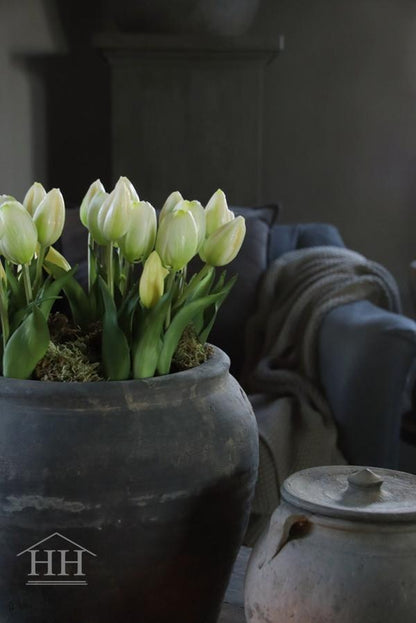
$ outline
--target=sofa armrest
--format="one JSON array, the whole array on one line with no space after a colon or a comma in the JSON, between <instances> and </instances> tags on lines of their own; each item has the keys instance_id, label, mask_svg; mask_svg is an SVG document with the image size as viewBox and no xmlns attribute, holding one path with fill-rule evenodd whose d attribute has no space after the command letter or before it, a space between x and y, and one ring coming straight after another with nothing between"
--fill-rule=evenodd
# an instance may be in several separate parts
<instances>
[{"instance_id":1,"label":"sofa armrest","mask_svg":"<svg viewBox=\"0 0 416 623\"><path fill-rule=\"evenodd\" d=\"M392 468L398 468L401 419L403 414L412 409L412 394L416 373L416 323L401 315L385 311L366 301L359 301L338 307L327 314L321 327L319 339L319 360L321 381L339 430L340 447L349 462L359 465L371 465Z\"/></svg>"}]
</instances>

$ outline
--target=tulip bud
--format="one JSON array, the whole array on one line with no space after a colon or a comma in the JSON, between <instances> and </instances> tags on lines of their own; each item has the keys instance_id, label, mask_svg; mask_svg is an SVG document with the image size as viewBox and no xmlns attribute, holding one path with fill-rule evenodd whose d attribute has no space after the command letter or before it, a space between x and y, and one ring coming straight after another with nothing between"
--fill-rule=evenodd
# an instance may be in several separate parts
<instances>
[{"instance_id":1,"label":"tulip bud","mask_svg":"<svg viewBox=\"0 0 416 623\"><path fill-rule=\"evenodd\" d=\"M98 178L96 181L91 184L81 203L80 210L80 219L83 225L87 228L87 217L88 207L92 199L96 194L100 192L100 193L105 192L105 188Z\"/></svg>"},{"instance_id":2,"label":"tulip bud","mask_svg":"<svg viewBox=\"0 0 416 623\"><path fill-rule=\"evenodd\" d=\"M0 249L6 260L18 264L28 264L32 259L36 249L37 243L37 232L36 227L30 215L21 203L15 201L11 201L5 203L0 206Z\"/></svg>"},{"instance_id":3,"label":"tulip bud","mask_svg":"<svg viewBox=\"0 0 416 623\"><path fill-rule=\"evenodd\" d=\"M228 209L225 193L222 190L218 189L212 196L208 202L205 209L206 219L206 235L208 236L224 224L234 219L234 213Z\"/></svg>"},{"instance_id":4,"label":"tulip bud","mask_svg":"<svg viewBox=\"0 0 416 623\"><path fill-rule=\"evenodd\" d=\"M106 245L108 241L104 238L98 225L98 216L102 206L105 200L109 197L109 193L98 191L92 198L88 205L87 213L86 217L87 221L87 227L92 237L97 244L102 245Z\"/></svg>"},{"instance_id":5,"label":"tulip bud","mask_svg":"<svg viewBox=\"0 0 416 623\"><path fill-rule=\"evenodd\" d=\"M162 296L164 291L164 280L169 272L166 268L163 267L161 260L157 252L153 251L146 260L140 280L139 285L139 289L140 299L144 307L149 308L153 307L159 300Z\"/></svg>"},{"instance_id":6,"label":"tulip bud","mask_svg":"<svg viewBox=\"0 0 416 623\"><path fill-rule=\"evenodd\" d=\"M45 261L55 265L67 272L72 268L66 259L66 258L53 247L50 247L47 254L46 253ZM45 266L45 270L49 273L47 266Z\"/></svg>"},{"instance_id":7,"label":"tulip bud","mask_svg":"<svg viewBox=\"0 0 416 623\"><path fill-rule=\"evenodd\" d=\"M195 200L191 201L181 199L173 208L179 208L183 210L187 210L191 213L194 218L197 227L198 233L198 238L197 251L198 251L205 239L206 231L206 226L205 211L200 202Z\"/></svg>"},{"instance_id":8,"label":"tulip bud","mask_svg":"<svg viewBox=\"0 0 416 623\"><path fill-rule=\"evenodd\" d=\"M41 246L46 247L53 245L61 235L64 226L65 218L65 206L63 197L59 189L55 188L46 194L44 198L37 207L33 217L33 220L36 226L38 234L38 240Z\"/></svg>"},{"instance_id":9,"label":"tulip bud","mask_svg":"<svg viewBox=\"0 0 416 623\"><path fill-rule=\"evenodd\" d=\"M189 202L188 203L188 208L195 220L197 226L198 232L198 239L197 252L203 244L206 234L206 217L204 209L199 201L194 200Z\"/></svg>"},{"instance_id":10,"label":"tulip bud","mask_svg":"<svg viewBox=\"0 0 416 623\"><path fill-rule=\"evenodd\" d=\"M231 262L237 255L240 249L244 239L246 230L245 221L242 215L238 217L222 226L211 234L206 240L199 254L202 260L212 266L223 266Z\"/></svg>"},{"instance_id":11,"label":"tulip bud","mask_svg":"<svg viewBox=\"0 0 416 623\"><path fill-rule=\"evenodd\" d=\"M195 219L190 210L180 204L178 204L171 212L167 214L160 224L156 242L156 249L164 265L169 267L176 271L183 268L197 252L198 244L198 228Z\"/></svg>"},{"instance_id":12,"label":"tulip bud","mask_svg":"<svg viewBox=\"0 0 416 623\"><path fill-rule=\"evenodd\" d=\"M23 205L32 217L41 201L45 198L47 193L42 184L38 182L34 182L27 192L25 196L23 201Z\"/></svg>"},{"instance_id":13,"label":"tulip bud","mask_svg":"<svg viewBox=\"0 0 416 623\"><path fill-rule=\"evenodd\" d=\"M119 182L121 179L126 186L128 190L131 201L137 202L140 201L139 195L138 194L134 186L130 180L126 177L122 175L119 179Z\"/></svg>"},{"instance_id":14,"label":"tulip bud","mask_svg":"<svg viewBox=\"0 0 416 623\"><path fill-rule=\"evenodd\" d=\"M169 195L164 204L161 210L159 217L159 221L161 222L165 216L169 213L175 208L177 204L183 200L182 194L178 191L174 191Z\"/></svg>"},{"instance_id":15,"label":"tulip bud","mask_svg":"<svg viewBox=\"0 0 416 623\"><path fill-rule=\"evenodd\" d=\"M130 225L130 218L132 200L129 187L126 178L120 178L117 183L114 189L105 200L100 209L97 218L97 225L103 238L108 242L116 242L126 233Z\"/></svg>"},{"instance_id":16,"label":"tulip bud","mask_svg":"<svg viewBox=\"0 0 416 623\"><path fill-rule=\"evenodd\" d=\"M8 202L12 201L16 201L16 200L13 196L9 195L2 194L1 196L0 194L0 206L5 203Z\"/></svg>"},{"instance_id":17,"label":"tulip bud","mask_svg":"<svg viewBox=\"0 0 416 623\"><path fill-rule=\"evenodd\" d=\"M141 201L132 203L129 228L126 234L118 242L121 251L124 257L131 263L138 260L147 258L154 246L156 237L157 223L156 211L149 202Z\"/></svg>"}]
</instances>

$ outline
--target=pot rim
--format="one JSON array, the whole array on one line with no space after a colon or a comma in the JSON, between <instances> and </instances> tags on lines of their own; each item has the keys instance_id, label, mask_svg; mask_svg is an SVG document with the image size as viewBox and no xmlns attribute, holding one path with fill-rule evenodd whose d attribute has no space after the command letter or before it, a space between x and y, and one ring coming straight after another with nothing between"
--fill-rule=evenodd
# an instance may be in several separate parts
<instances>
[{"instance_id":1,"label":"pot rim","mask_svg":"<svg viewBox=\"0 0 416 623\"><path fill-rule=\"evenodd\" d=\"M80 382L42 381L30 379L26 380L4 377L0 377L0 397L13 394L25 396L29 394L36 397L53 394L55 399L66 398L70 400L78 396L96 395L97 393L104 398L111 397L114 393L128 395L134 388L134 392L152 393L161 392L165 395L170 391L177 393L185 388L189 388L190 384L197 386L203 385L209 391L213 384L217 384L220 378L226 376L229 370L230 360L226 353L214 345L210 345L212 349L212 353L208 360L200 365L190 369L161 376L152 377L144 379L132 379L117 381L94 381Z\"/></svg>"}]
</instances>

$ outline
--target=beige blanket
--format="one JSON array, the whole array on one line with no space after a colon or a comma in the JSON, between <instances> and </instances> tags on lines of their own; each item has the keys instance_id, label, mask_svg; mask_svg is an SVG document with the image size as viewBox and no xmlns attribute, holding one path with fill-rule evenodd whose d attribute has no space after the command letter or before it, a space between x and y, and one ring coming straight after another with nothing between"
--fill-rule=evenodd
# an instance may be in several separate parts
<instances>
[{"instance_id":1,"label":"beige blanket","mask_svg":"<svg viewBox=\"0 0 416 623\"><path fill-rule=\"evenodd\" d=\"M400 311L400 301L396 284L389 272L377 263L369 261L359 254L343 248L333 247L314 247L286 253L272 264L265 275L259 294L258 308L248 324L245 370L242 381L252 403L258 421L260 441L260 466L250 525L244 543L252 545L261 532L279 501L279 488L284 479L293 472L312 466L346 463L337 446L337 433L330 409L319 381L318 334L323 318L334 307L364 298L391 311Z\"/></svg>"}]
</instances>

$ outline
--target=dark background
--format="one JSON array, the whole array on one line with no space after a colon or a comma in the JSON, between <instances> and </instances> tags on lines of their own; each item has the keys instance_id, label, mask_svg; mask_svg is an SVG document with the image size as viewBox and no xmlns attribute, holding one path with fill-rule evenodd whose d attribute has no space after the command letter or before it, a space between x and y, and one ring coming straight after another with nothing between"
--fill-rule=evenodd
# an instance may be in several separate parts
<instances>
[{"instance_id":1,"label":"dark background","mask_svg":"<svg viewBox=\"0 0 416 623\"><path fill-rule=\"evenodd\" d=\"M416 4L411 0L262 0L258 14L247 35L258 42L277 40L278 34L285 35L285 51L264 67L264 89L259 114L260 142L256 149L257 184L253 196L241 193L232 179L213 180L212 192L220 182L231 203L283 201L282 221L324 221L336 223L348 245L387 265L399 282L408 313L411 309L407 287L407 268L416 253ZM0 0L0 193L14 194L20 200L34 179L62 189L68 203L79 201L92 180L99 177L109 186L125 171L114 171L110 69L107 61L91 42L92 33L114 30L114 24L100 12L100 2L66 2L38 0ZM178 151L171 144L159 153L165 169L191 148L189 143ZM234 106L223 106L223 121L231 120L245 99L236 81ZM133 162L134 180L141 195L140 162L146 162L146 146L138 146L137 165ZM249 155L254 146L242 141L231 157L237 164ZM197 191L196 177L189 168L189 181L181 178L184 194ZM200 132L213 133L212 117ZM205 186L198 197L204 203L208 198ZM159 196L142 196L158 204ZM173 109L171 123L174 128L177 120ZM195 161L202 159L196 148ZM242 138L249 130L241 127ZM135 105L140 113L141 98ZM255 96L248 88L247 98Z\"/></svg>"}]
</instances>

